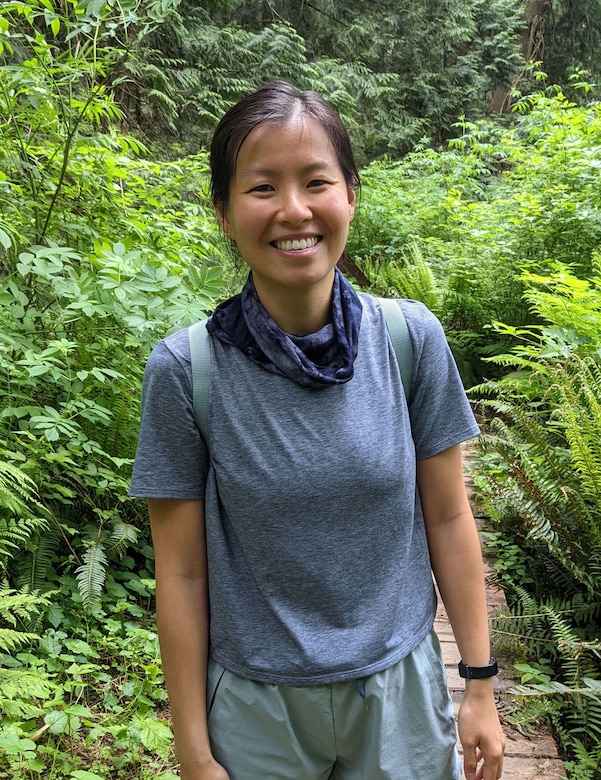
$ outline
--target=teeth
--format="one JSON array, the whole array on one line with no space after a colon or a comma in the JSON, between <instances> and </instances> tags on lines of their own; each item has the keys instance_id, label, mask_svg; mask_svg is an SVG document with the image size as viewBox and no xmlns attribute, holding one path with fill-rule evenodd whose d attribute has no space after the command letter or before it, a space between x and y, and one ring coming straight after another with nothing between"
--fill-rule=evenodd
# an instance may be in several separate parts
<instances>
[{"instance_id":1,"label":"teeth","mask_svg":"<svg viewBox=\"0 0 601 780\"><path fill-rule=\"evenodd\" d=\"M311 237L311 238L295 240L281 241L276 241L275 244L278 249L287 251L304 249L315 246L318 242L318 237Z\"/></svg>"}]
</instances>

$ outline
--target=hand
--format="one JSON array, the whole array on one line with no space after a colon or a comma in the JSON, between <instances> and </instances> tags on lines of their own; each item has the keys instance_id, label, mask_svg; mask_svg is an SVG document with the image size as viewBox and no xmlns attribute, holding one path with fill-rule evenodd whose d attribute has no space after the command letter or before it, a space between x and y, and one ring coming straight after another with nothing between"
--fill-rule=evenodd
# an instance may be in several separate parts
<instances>
[{"instance_id":1,"label":"hand","mask_svg":"<svg viewBox=\"0 0 601 780\"><path fill-rule=\"evenodd\" d=\"M180 780L229 780L229 776L226 770L212 758L205 763L192 766L185 766L180 763Z\"/></svg>"},{"instance_id":2,"label":"hand","mask_svg":"<svg viewBox=\"0 0 601 780\"><path fill-rule=\"evenodd\" d=\"M495 704L492 686L488 681L473 680L468 683L458 717L458 731L464 754L464 769L466 780L499 780L502 775L505 738L499 720Z\"/></svg>"}]
</instances>

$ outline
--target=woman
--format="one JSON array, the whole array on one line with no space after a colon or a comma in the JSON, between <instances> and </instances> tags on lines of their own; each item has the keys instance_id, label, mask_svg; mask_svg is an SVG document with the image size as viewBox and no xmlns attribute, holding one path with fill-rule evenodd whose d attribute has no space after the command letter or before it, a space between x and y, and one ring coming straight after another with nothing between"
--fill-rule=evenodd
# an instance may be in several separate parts
<instances>
[{"instance_id":1,"label":"woman","mask_svg":"<svg viewBox=\"0 0 601 780\"><path fill-rule=\"evenodd\" d=\"M420 303L402 301L413 350L413 385L407 402L380 305L370 295L356 294L337 269L354 214L359 178L346 130L331 107L317 95L277 82L243 99L221 119L211 146L212 195L220 225L251 271L242 293L217 308L208 324L212 353L208 442L204 442L194 422L187 330L174 334L155 347L145 373L141 433L130 492L148 499L156 561L157 621L182 780L324 780L331 778L378 780L459 780L461 769L455 749L455 726L438 643L432 629L436 604L432 581L434 572L465 665L476 679L468 679L458 721L467 779L497 780L501 776L504 741L494 702L485 594L479 542L463 484L460 443L478 432L439 323Z\"/></svg>"}]
</instances>

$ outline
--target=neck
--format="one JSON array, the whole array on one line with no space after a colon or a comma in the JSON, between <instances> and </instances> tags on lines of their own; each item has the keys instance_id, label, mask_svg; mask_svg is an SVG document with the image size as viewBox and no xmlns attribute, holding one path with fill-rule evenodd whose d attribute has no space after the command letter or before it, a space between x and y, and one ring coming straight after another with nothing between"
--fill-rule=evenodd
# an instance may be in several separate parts
<instances>
[{"instance_id":1,"label":"neck","mask_svg":"<svg viewBox=\"0 0 601 780\"><path fill-rule=\"evenodd\" d=\"M277 292L262 284L254 277L255 286L259 299L266 310L282 331L295 335L305 335L317 332L331 321L331 307L333 274L329 285L324 285L319 289L278 288Z\"/></svg>"}]
</instances>

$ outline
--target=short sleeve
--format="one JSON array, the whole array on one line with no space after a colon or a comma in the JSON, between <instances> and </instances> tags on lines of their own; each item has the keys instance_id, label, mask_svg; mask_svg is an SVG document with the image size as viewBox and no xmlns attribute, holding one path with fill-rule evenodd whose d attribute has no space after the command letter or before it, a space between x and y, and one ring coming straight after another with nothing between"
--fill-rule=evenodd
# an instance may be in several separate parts
<instances>
[{"instance_id":1,"label":"short sleeve","mask_svg":"<svg viewBox=\"0 0 601 780\"><path fill-rule=\"evenodd\" d=\"M137 447L129 493L133 496L147 498L203 499L208 466L208 451L194 420L192 396L190 359L187 329L183 329L157 344L148 359L143 380L141 412L141 429Z\"/></svg>"},{"instance_id":2,"label":"short sleeve","mask_svg":"<svg viewBox=\"0 0 601 780\"><path fill-rule=\"evenodd\" d=\"M439 320L421 303L408 300L401 303L412 342L414 355L409 410L417 459L429 458L453 446L479 434L479 429L468 401L456 364Z\"/></svg>"}]
</instances>

